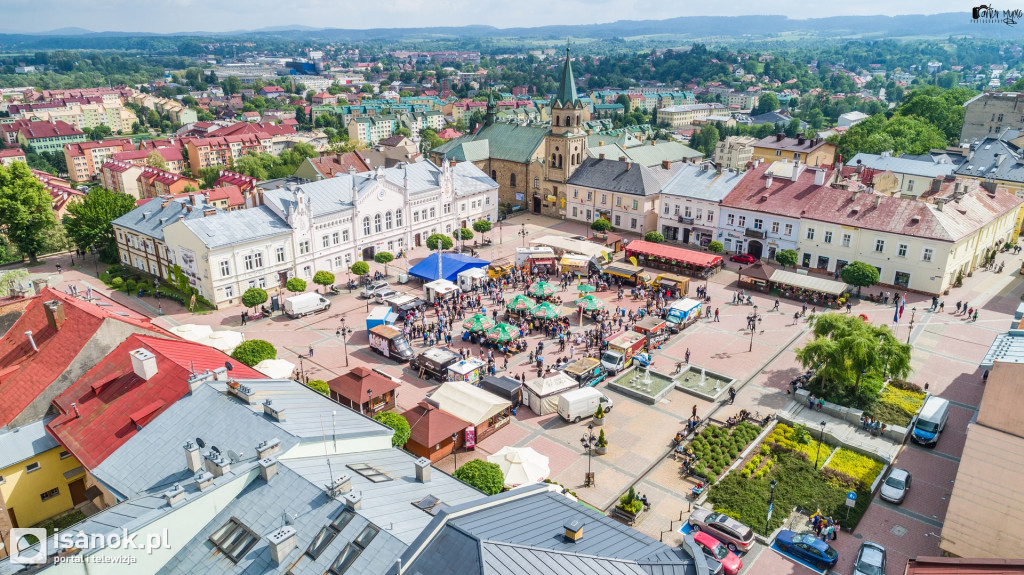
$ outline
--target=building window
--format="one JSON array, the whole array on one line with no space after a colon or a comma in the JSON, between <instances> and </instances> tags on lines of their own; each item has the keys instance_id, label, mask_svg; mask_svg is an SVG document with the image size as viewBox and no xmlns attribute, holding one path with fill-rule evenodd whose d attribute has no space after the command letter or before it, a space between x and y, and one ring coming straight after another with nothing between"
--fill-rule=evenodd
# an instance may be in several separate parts
<instances>
[{"instance_id":1,"label":"building window","mask_svg":"<svg viewBox=\"0 0 1024 575\"><path fill-rule=\"evenodd\" d=\"M663 211L666 216L670 214L670 205L666 203L664 206L664 210Z\"/></svg>"},{"instance_id":2,"label":"building window","mask_svg":"<svg viewBox=\"0 0 1024 575\"><path fill-rule=\"evenodd\" d=\"M879 253L883 253L885 248L885 241L881 239L876 239L876 241L874 251Z\"/></svg>"},{"instance_id":3,"label":"building window","mask_svg":"<svg viewBox=\"0 0 1024 575\"><path fill-rule=\"evenodd\" d=\"M413 222L417 224L420 220L420 214L418 211L414 211L413 214Z\"/></svg>"},{"instance_id":4,"label":"building window","mask_svg":"<svg viewBox=\"0 0 1024 575\"><path fill-rule=\"evenodd\" d=\"M257 279L257 287L262 288L260 289L268 287L267 286L267 282L265 277L261 277Z\"/></svg>"},{"instance_id":5,"label":"building window","mask_svg":"<svg viewBox=\"0 0 1024 575\"><path fill-rule=\"evenodd\" d=\"M907 252L908 248L907 244L898 244L897 256L902 257L906 257ZM878 249L876 241L876 251L883 251Z\"/></svg>"},{"instance_id":6,"label":"building window","mask_svg":"<svg viewBox=\"0 0 1024 575\"><path fill-rule=\"evenodd\" d=\"M62 460L67 458L71 456L70 452L65 450L66 451L61 451L59 454L59 458Z\"/></svg>"},{"instance_id":7,"label":"building window","mask_svg":"<svg viewBox=\"0 0 1024 575\"><path fill-rule=\"evenodd\" d=\"M403 226L403 212L401 209L397 209L395 213L395 218L396 226L400 228L401 227Z\"/></svg>"},{"instance_id":8,"label":"building window","mask_svg":"<svg viewBox=\"0 0 1024 575\"><path fill-rule=\"evenodd\" d=\"M276 259L277 263L283 263L285 260L285 248L282 246L276 248Z\"/></svg>"},{"instance_id":9,"label":"building window","mask_svg":"<svg viewBox=\"0 0 1024 575\"><path fill-rule=\"evenodd\" d=\"M708 212L707 216L707 220L709 223L713 222L714 218L714 211L709 209Z\"/></svg>"},{"instance_id":10,"label":"building window","mask_svg":"<svg viewBox=\"0 0 1024 575\"><path fill-rule=\"evenodd\" d=\"M632 209L634 210L638 210L639 208L639 204L638 200L633 200L632 203Z\"/></svg>"},{"instance_id":11,"label":"building window","mask_svg":"<svg viewBox=\"0 0 1024 575\"><path fill-rule=\"evenodd\" d=\"M784 235L788 236L792 235L793 231L793 225L788 223L784 225Z\"/></svg>"},{"instance_id":12,"label":"building window","mask_svg":"<svg viewBox=\"0 0 1024 575\"><path fill-rule=\"evenodd\" d=\"M573 217L577 217L578 215L578 210L576 206L573 206L572 209L572 215Z\"/></svg>"},{"instance_id":13,"label":"building window","mask_svg":"<svg viewBox=\"0 0 1024 575\"><path fill-rule=\"evenodd\" d=\"M614 218L614 225L616 226L620 226L621 224L621 218L619 215L615 215Z\"/></svg>"},{"instance_id":14,"label":"building window","mask_svg":"<svg viewBox=\"0 0 1024 575\"><path fill-rule=\"evenodd\" d=\"M731 213L727 215L727 225L731 226L735 225L735 215Z\"/></svg>"},{"instance_id":15,"label":"building window","mask_svg":"<svg viewBox=\"0 0 1024 575\"><path fill-rule=\"evenodd\" d=\"M573 199L578 199L579 197L579 190L574 188L573 193Z\"/></svg>"},{"instance_id":16,"label":"building window","mask_svg":"<svg viewBox=\"0 0 1024 575\"><path fill-rule=\"evenodd\" d=\"M763 229L763 220L761 219L755 218L753 221L753 228L757 230L759 230Z\"/></svg>"},{"instance_id":17,"label":"building window","mask_svg":"<svg viewBox=\"0 0 1024 575\"><path fill-rule=\"evenodd\" d=\"M29 473L39 470L41 466L39 462L33 462L26 466L26 472Z\"/></svg>"},{"instance_id":18,"label":"building window","mask_svg":"<svg viewBox=\"0 0 1024 575\"><path fill-rule=\"evenodd\" d=\"M813 228L808 228L806 231L806 239L810 240L814 240L815 236L815 229Z\"/></svg>"},{"instance_id":19,"label":"building window","mask_svg":"<svg viewBox=\"0 0 1024 575\"><path fill-rule=\"evenodd\" d=\"M303 267L303 276L308 278L312 276L312 270L311 266L307 265Z\"/></svg>"},{"instance_id":20,"label":"building window","mask_svg":"<svg viewBox=\"0 0 1024 575\"><path fill-rule=\"evenodd\" d=\"M841 242L842 247L850 247L851 243L851 239L852 239L850 234L843 234L842 237L842 244Z\"/></svg>"},{"instance_id":21,"label":"building window","mask_svg":"<svg viewBox=\"0 0 1024 575\"><path fill-rule=\"evenodd\" d=\"M230 264L229 260L220 260L220 271L221 277L226 277L230 275Z\"/></svg>"},{"instance_id":22,"label":"building window","mask_svg":"<svg viewBox=\"0 0 1024 575\"><path fill-rule=\"evenodd\" d=\"M616 196L615 200L615 204L617 207L621 207L622 203L622 199L620 196Z\"/></svg>"},{"instance_id":23,"label":"building window","mask_svg":"<svg viewBox=\"0 0 1024 575\"><path fill-rule=\"evenodd\" d=\"M332 244L337 246L340 242L340 234L337 232L333 232L331 237L332 239Z\"/></svg>"},{"instance_id":24,"label":"building window","mask_svg":"<svg viewBox=\"0 0 1024 575\"><path fill-rule=\"evenodd\" d=\"M374 215L374 229L375 233L382 233L382 219L380 213Z\"/></svg>"},{"instance_id":25,"label":"building window","mask_svg":"<svg viewBox=\"0 0 1024 575\"><path fill-rule=\"evenodd\" d=\"M393 215L391 211L387 211L385 215L385 229L390 231L393 227Z\"/></svg>"},{"instance_id":26,"label":"building window","mask_svg":"<svg viewBox=\"0 0 1024 575\"><path fill-rule=\"evenodd\" d=\"M322 247L324 248L328 248L330 244L330 237L326 235L322 236Z\"/></svg>"},{"instance_id":27,"label":"building window","mask_svg":"<svg viewBox=\"0 0 1024 575\"><path fill-rule=\"evenodd\" d=\"M911 179L907 181L907 190L908 192L912 192L914 187L915 180Z\"/></svg>"},{"instance_id":28,"label":"building window","mask_svg":"<svg viewBox=\"0 0 1024 575\"><path fill-rule=\"evenodd\" d=\"M631 218L631 229L636 229L637 227L637 219L635 218Z\"/></svg>"},{"instance_id":29,"label":"building window","mask_svg":"<svg viewBox=\"0 0 1024 575\"><path fill-rule=\"evenodd\" d=\"M224 294L226 298L233 298L234 296L234 289L232 285L229 285L224 287Z\"/></svg>"},{"instance_id":30,"label":"building window","mask_svg":"<svg viewBox=\"0 0 1024 575\"><path fill-rule=\"evenodd\" d=\"M779 233L780 226L779 222L775 221L773 221L771 225L771 231L774 235Z\"/></svg>"},{"instance_id":31,"label":"building window","mask_svg":"<svg viewBox=\"0 0 1024 575\"><path fill-rule=\"evenodd\" d=\"M445 203L443 207L443 213L446 214L450 214L452 211L452 204L450 203ZM433 213L432 216L433 218Z\"/></svg>"},{"instance_id":32,"label":"building window","mask_svg":"<svg viewBox=\"0 0 1024 575\"><path fill-rule=\"evenodd\" d=\"M539 177L535 177L534 180L534 186L533 184L534 189L538 189L540 188L539 181Z\"/></svg>"},{"instance_id":33,"label":"building window","mask_svg":"<svg viewBox=\"0 0 1024 575\"><path fill-rule=\"evenodd\" d=\"M40 496L42 501L46 501L55 497L59 496L59 488L54 488L40 494Z\"/></svg>"},{"instance_id":34,"label":"building window","mask_svg":"<svg viewBox=\"0 0 1024 575\"><path fill-rule=\"evenodd\" d=\"M370 220L368 216L363 217L363 230L364 236L366 236L370 235L371 231L370 224Z\"/></svg>"},{"instance_id":35,"label":"building window","mask_svg":"<svg viewBox=\"0 0 1024 575\"><path fill-rule=\"evenodd\" d=\"M235 518L231 518L220 528L210 536L210 541L219 548L222 553L231 560L236 563L247 554L261 538Z\"/></svg>"},{"instance_id":36,"label":"building window","mask_svg":"<svg viewBox=\"0 0 1024 575\"><path fill-rule=\"evenodd\" d=\"M587 201L589 202L592 201L593 196L593 192L591 191L587 191L586 200Z\"/></svg>"},{"instance_id":37,"label":"building window","mask_svg":"<svg viewBox=\"0 0 1024 575\"><path fill-rule=\"evenodd\" d=\"M833 235L831 231L825 231L824 234L824 243L829 244L831 244Z\"/></svg>"},{"instance_id":38,"label":"building window","mask_svg":"<svg viewBox=\"0 0 1024 575\"><path fill-rule=\"evenodd\" d=\"M933 258L933 248L924 248L922 255L922 260L926 262L931 262Z\"/></svg>"},{"instance_id":39,"label":"building window","mask_svg":"<svg viewBox=\"0 0 1024 575\"><path fill-rule=\"evenodd\" d=\"M782 154L781 150L776 150L776 156L781 156Z\"/></svg>"},{"instance_id":40,"label":"building window","mask_svg":"<svg viewBox=\"0 0 1024 575\"><path fill-rule=\"evenodd\" d=\"M744 215L740 215L739 217L738 215L738 226L741 227L745 227L746 225L746 218Z\"/></svg>"},{"instance_id":41,"label":"building window","mask_svg":"<svg viewBox=\"0 0 1024 575\"><path fill-rule=\"evenodd\" d=\"M689 218L693 217L692 216L691 206L685 206L684 211L684 217Z\"/></svg>"},{"instance_id":42,"label":"building window","mask_svg":"<svg viewBox=\"0 0 1024 575\"><path fill-rule=\"evenodd\" d=\"M601 204L604 205L607 203L607 195L603 193L601 195Z\"/></svg>"},{"instance_id":43,"label":"building window","mask_svg":"<svg viewBox=\"0 0 1024 575\"><path fill-rule=\"evenodd\" d=\"M516 176L513 172L513 174L510 174L510 187L515 188L517 184L516 181Z\"/></svg>"},{"instance_id":44,"label":"building window","mask_svg":"<svg viewBox=\"0 0 1024 575\"><path fill-rule=\"evenodd\" d=\"M436 216L436 209L432 206L429 210L429 217L432 221Z\"/></svg>"}]
</instances>

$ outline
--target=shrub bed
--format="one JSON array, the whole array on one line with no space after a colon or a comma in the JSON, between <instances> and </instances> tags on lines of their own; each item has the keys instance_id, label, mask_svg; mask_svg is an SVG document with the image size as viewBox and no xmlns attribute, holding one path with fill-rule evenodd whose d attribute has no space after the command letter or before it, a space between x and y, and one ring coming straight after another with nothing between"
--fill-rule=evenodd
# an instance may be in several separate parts
<instances>
[{"instance_id":1,"label":"shrub bed","mask_svg":"<svg viewBox=\"0 0 1024 575\"><path fill-rule=\"evenodd\" d=\"M691 442L690 446L698 458L698 462L694 471L696 474L711 480L719 476L757 436L762 428L748 422L741 422L730 430L714 426L708 426Z\"/></svg>"},{"instance_id":2,"label":"shrub bed","mask_svg":"<svg viewBox=\"0 0 1024 575\"><path fill-rule=\"evenodd\" d=\"M809 432L801 426L793 427L779 423L765 441L765 445L774 453L788 452L803 460L810 461L813 468L813 460L817 457L819 469L833 449L828 443L821 443L819 452L819 441L813 438Z\"/></svg>"},{"instance_id":3,"label":"shrub bed","mask_svg":"<svg viewBox=\"0 0 1024 575\"><path fill-rule=\"evenodd\" d=\"M858 490L870 490L872 484L882 470L883 466L881 462L844 448L838 448L822 471L826 476L844 486L851 486Z\"/></svg>"},{"instance_id":4,"label":"shrub bed","mask_svg":"<svg viewBox=\"0 0 1024 575\"><path fill-rule=\"evenodd\" d=\"M891 383L882 390L878 400L870 410L865 410L865 415L870 416L891 426L907 427L924 402L926 395L923 391L916 391L912 389L900 388Z\"/></svg>"},{"instance_id":5,"label":"shrub bed","mask_svg":"<svg viewBox=\"0 0 1024 575\"><path fill-rule=\"evenodd\" d=\"M862 378L859 387L855 389L853 385L842 385L823 387L823 379L815 376L804 388L816 397L824 397L827 402L865 411L871 409L878 400L884 381L878 376L870 374Z\"/></svg>"}]
</instances>

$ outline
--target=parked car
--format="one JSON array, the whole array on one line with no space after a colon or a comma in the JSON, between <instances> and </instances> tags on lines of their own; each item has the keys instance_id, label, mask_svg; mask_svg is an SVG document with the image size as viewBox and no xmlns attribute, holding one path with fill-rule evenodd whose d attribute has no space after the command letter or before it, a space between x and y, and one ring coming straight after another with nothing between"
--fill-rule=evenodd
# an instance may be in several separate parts
<instances>
[{"instance_id":1,"label":"parked car","mask_svg":"<svg viewBox=\"0 0 1024 575\"><path fill-rule=\"evenodd\" d=\"M785 529L780 531L776 538L775 543L781 550L810 563L820 570L834 568L838 561L838 553L825 542L809 534L804 534Z\"/></svg>"},{"instance_id":2,"label":"parked car","mask_svg":"<svg viewBox=\"0 0 1024 575\"><path fill-rule=\"evenodd\" d=\"M713 537L703 532L698 531L693 534L694 540L703 551L705 555L721 563L724 571L725 575L737 575L742 566L742 561L736 554L732 552L722 543Z\"/></svg>"},{"instance_id":3,"label":"parked car","mask_svg":"<svg viewBox=\"0 0 1024 575\"><path fill-rule=\"evenodd\" d=\"M881 545L870 542L863 542L860 547L854 563L854 568L853 575L886 575L886 551Z\"/></svg>"},{"instance_id":4,"label":"parked car","mask_svg":"<svg viewBox=\"0 0 1024 575\"><path fill-rule=\"evenodd\" d=\"M384 304L386 300L394 297L400 295L399 293L389 286L374 293L373 298L374 301L379 304Z\"/></svg>"},{"instance_id":5,"label":"parked car","mask_svg":"<svg viewBox=\"0 0 1024 575\"><path fill-rule=\"evenodd\" d=\"M714 512L708 509L698 507L691 512L688 521L694 530L703 531L725 544L732 552L744 552L749 550L754 541L754 534L750 528L738 521L726 515Z\"/></svg>"},{"instance_id":6,"label":"parked car","mask_svg":"<svg viewBox=\"0 0 1024 575\"><path fill-rule=\"evenodd\" d=\"M379 292L390 290L390 284L386 281L374 281L362 289L361 293L360 295L365 298L370 298Z\"/></svg>"},{"instance_id":7,"label":"parked car","mask_svg":"<svg viewBox=\"0 0 1024 575\"><path fill-rule=\"evenodd\" d=\"M730 261L737 262L745 264L751 264L756 262L757 258L749 254L735 254L730 257Z\"/></svg>"},{"instance_id":8,"label":"parked car","mask_svg":"<svg viewBox=\"0 0 1024 575\"><path fill-rule=\"evenodd\" d=\"M903 502L907 493L911 486L912 478L911 474L907 470L899 468L893 468L880 488L879 495L882 499L891 503L898 504Z\"/></svg>"}]
</instances>

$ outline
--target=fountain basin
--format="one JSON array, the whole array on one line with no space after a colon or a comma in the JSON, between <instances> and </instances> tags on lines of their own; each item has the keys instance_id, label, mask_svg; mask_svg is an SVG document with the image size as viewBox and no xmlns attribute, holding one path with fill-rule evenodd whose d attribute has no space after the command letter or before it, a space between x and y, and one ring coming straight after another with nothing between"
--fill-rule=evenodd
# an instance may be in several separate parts
<instances>
[{"instance_id":1,"label":"fountain basin","mask_svg":"<svg viewBox=\"0 0 1024 575\"><path fill-rule=\"evenodd\" d=\"M609 382L607 387L639 401L652 405L657 403L667 395L674 387L673 377L635 365ZM649 385L645 380L649 376Z\"/></svg>"},{"instance_id":2,"label":"fountain basin","mask_svg":"<svg viewBox=\"0 0 1024 575\"><path fill-rule=\"evenodd\" d=\"M735 383L735 379L723 374L711 371L692 364L674 378L675 388L705 400L713 402L726 393L731 386Z\"/></svg>"}]
</instances>

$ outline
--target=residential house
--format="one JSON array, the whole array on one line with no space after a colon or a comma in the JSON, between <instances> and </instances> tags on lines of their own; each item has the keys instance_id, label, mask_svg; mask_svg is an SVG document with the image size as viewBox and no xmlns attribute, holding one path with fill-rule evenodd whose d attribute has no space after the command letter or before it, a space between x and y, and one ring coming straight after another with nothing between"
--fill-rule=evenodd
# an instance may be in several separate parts
<instances>
[{"instance_id":1,"label":"residential house","mask_svg":"<svg viewBox=\"0 0 1024 575\"><path fill-rule=\"evenodd\" d=\"M657 227L667 242L705 246L718 237L718 221L722 213L721 202L743 178L740 171L707 162L696 165L683 165L660 190Z\"/></svg>"},{"instance_id":2,"label":"residential house","mask_svg":"<svg viewBox=\"0 0 1024 575\"><path fill-rule=\"evenodd\" d=\"M911 197L919 197L927 192L936 178L943 179L954 174L958 166L950 161L945 155L933 159L930 155L922 159L907 157L894 157L887 152L880 155L859 153L846 163L846 167L861 172L862 181L866 176L862 173L869 170L875 173L872 179L874 191ZM891 173L894 178L892 183L888 185L882 184L877 174Z\"/></svg>"},{"instance_id":3,"label":"residential house","mask_svg":"<svg viewBox=\"0 0 1024 575\"><path fill-rule=\"evenodd\" d=\"M371 417L378 413L395 410L398 385L395 381L366 367L358 366L346 373L327 382L330 389L330 398L342 405Z\"/></svg>"},{"instance_id":4,"label":"residential house","mask_svg":"<svg viewBox=\"0 0 1024 575\"><path fill-rule=\"evenodd\" d=\"M100 174L102 183L105 188L130 195L137 199L143 198L139 186L139 178L144 168L140 165L113 159L107 159L102 166Z\"/></svg>"},{"instance_id":5,"label":"residential house","mask_svg":"<svg viewBox=\"0 0 1024 575\"><path fill-rule=\"evenodd\" d=\"M23 162L27 162L25 153L20 148L16 148L12 149L0 149L0 165L8 167L14 162L18 161Z\"/></svg>"},{"instance_id":6,"label":"residential house","mask_svg":"<svg viewBox=\"0 0 1024 575\"><path fill-rule=\"evenodd\" d=\"M144 166L137 179L139 193L142 198L153 198L184 193L190 190L198 190L200 186L197 180L175 173L148 166Z\"/></svg>"},{"instance_id":7,"label":"residential house","mask_svg":"<svg viewBox=\"0 0 1024 575\"><path fill-rule=\"evenodd\" d=\"M188 161L193 176L198 176L200 169L217 166L222 168L231 167L238 158L248 154L270 154L273 150L273 138L264 132L245 134L235 134L224 136L213 136L206 138L184 139Z\"/></svg>"},{"instance_id":8,"label":"residential house","mask_svg":"<svg viewBox=\"0 0 1024 575\"><path fill-rule=\"evenodd\" d=\"M715 163L728 168L741 169L745 169L747 164L753 160L753 145L756 139L750 136L729 136L724 141L720 141L716 146L714 157Z\"/></svg>"},{"instance_id":9,"label":"residential house","mask_svg":"<svg viewBox=\"0 0 1024 575\"><path fill-rule=\"evenodd\" d=\"M608 219L616 229L633 231L640 234L657 229L657 199L661 188L681 166L668 164L652 168L621 159L587 158L567 182L567 218L588 223L600 218Z\"/></svg>"},{"instance_id":10,"label":"residential house","mask_svg":"<svg viewBox=\"0 0 1024 575\"><path fill-rule=\"evenodd\" d=\"M4 130L7 144L17 144L37 153L45 152L62 153L64 145L68 143L85 142L86 138L84 133L73 126L62 121L47 122L35 120L16 120L12 123L6 124L0 124L0 129Z\"/></svg>"},{"instance_id":11,"label":"residential house","mask_svg":"<svg viewBox=\"0 0 1024 575\"><path fill-rule=\"evenodd\" d=\"M801 134L794 138L788 137L781 133L763 138L753 143L752 160L762 159L767 162L783 161L804 163L809 166L832 166L835 160L836 146L819 138L808 138Z\"/></svg>"},{"instance_id":12,"label":"residential house","mask_svg":"<svg viewBox=\"0 0 1024 575\"><path fill-rule=\"evenodd\" d=\"M339 173L362 172L370 171L370 168L355 151L342 154L325 155L315 158L306 158L293 175L311 181L316 181L333 177Z\"/></svg>"},{"instance_id":13,"label":"residential house","mask_svg":"<svg viewBox=\"0 0 1024 575\"><path fill-rule=\"evenodd\" d=\"M312 98L311 103L315 106L329 105L333 106L338 104L338 96L325 92L315 94Z\"/></svg>"},{"instance_id":14,"label":"residential house","mask_svg":"<svg viewBox=\"0 0 1024 575\"><path fill-rule=\"evenodd\" d=\"M68 181L58 177L54 176L50 173L32 169L31 172L34 177L42 183L44 188L51 195L51 206L57 219L60 220L66 215L68 206L73 202L81 201L85 197L85 193L77 189Z\"/></svg>"},{"instance_id":15,"label":"residential house","mask_svg":"<svg viewBox=\"0 0 1024 575\"><path fill-rule=\"evenodd\" d=\"M207 203L217 209L228 212L246 208L246 202L242 190L236 185L225 185L203 190Z\"/></svg>"},{"instance_id":16,"label":"residential house","mask_svg":"<svg viewBox=\"0 0 1024 575\"><path fill-rule=\"evenodd\" d=\"M259 183L258 179L250 176L226 170L220 170L218 177L215 183L215 187L228 186L237 186L247 200L246 206L251 207L259 202L247 201L255 191Z\"/></svg>"},{"instance_id":17,"label":"residential house","mask_svg":"<svg viewBox=\"0 0 1024 575\"><path fill-rule=\"evenodd\" d=\"M1016 133L1004 133L1003 138L985 137L969 146L966 158L954 171L956 177L994 181L1000 187L1005 188L1020 196L1024 196L1024 138Z\"/></svg>"},{"instance_id":18,"label":"residential house","mask_svg":"<svg viewBox=\"0 0 1024 575\"><path fill-rule=\"evenodd\" d=\"M176 259L174 248L165 243L164 231L167 226L182 219L188 220L205 217L208 212L218 213L216 208L206 205L202 195L193 193L186 196L155 198L143 203L130 212L116 219L112 223L117 239L119 258L122 265L128 266L165 280L170 279L170 267L180 262Z\"/></svg>"},{"instance_id":19,"label":"residential house","mask_svg":"<svg viewBox=\"0 0 1024 575\"><path fill-rule=\"evenodd\" d=\"M259 95L264 97L275 98L279 98L285 96L286 94L283 88L279 86L269 85L271 86L265 86L259 90Z\"/></svg>"},{"instance_id":20,"label":"residential house","mask_svg":"<svg viewBox=\"0 0 1024 575\"><path fill-rule=\"evenodd\" d=\"M117 153L136 149L130 138L117 139L64 144L63 153L68 170L68 176L72 182L79 183L91 181L97 177L105 160Z\"/></svg>"},{"instance_id":21,"label":"residential house","mask_svg":"<svg viewBox=\"0 0 1024 575\"><path fill-rule=\"evenodd\" d=\"M718 231L715 239L721 242L727 252L748 253L758 258L774 259L777 251L788 249L797 250L801 224L800 215L804 208L803 195L818 186L825 185L827 175L824 170L808 170L805 164L755 161L755 166L745 172L744 176L722 200L718 221Z\"/></svg>"},{"instance_id":22,"label":"residential house","mask_svg":"<svg viewBox=\"0 0 1024 575\"><path fill-rule=\"evenodd\" d=\"M165 146L163 147L143 149L118 153L111 156L112 159L121 161L138 166L144 166L148 165L148 159L150 154L155 153L160 156L166 166L163 169L171 173L180 174L184 171L185 163L180 149L175 146Z\"/></svg>"},{"instance_id":23,"label":"residential house","mask_svg":"<svg viewBox=\"0 0 1024 575\"><path fill-rule=\"evenodd\" d=\"M1024 93L1018 92L986 91L968 100L963 105L965 113L959 140L961 144L968 144L988 138L997 138L1005 129L1024 130Z\"/></svg>"}]
</instances>

